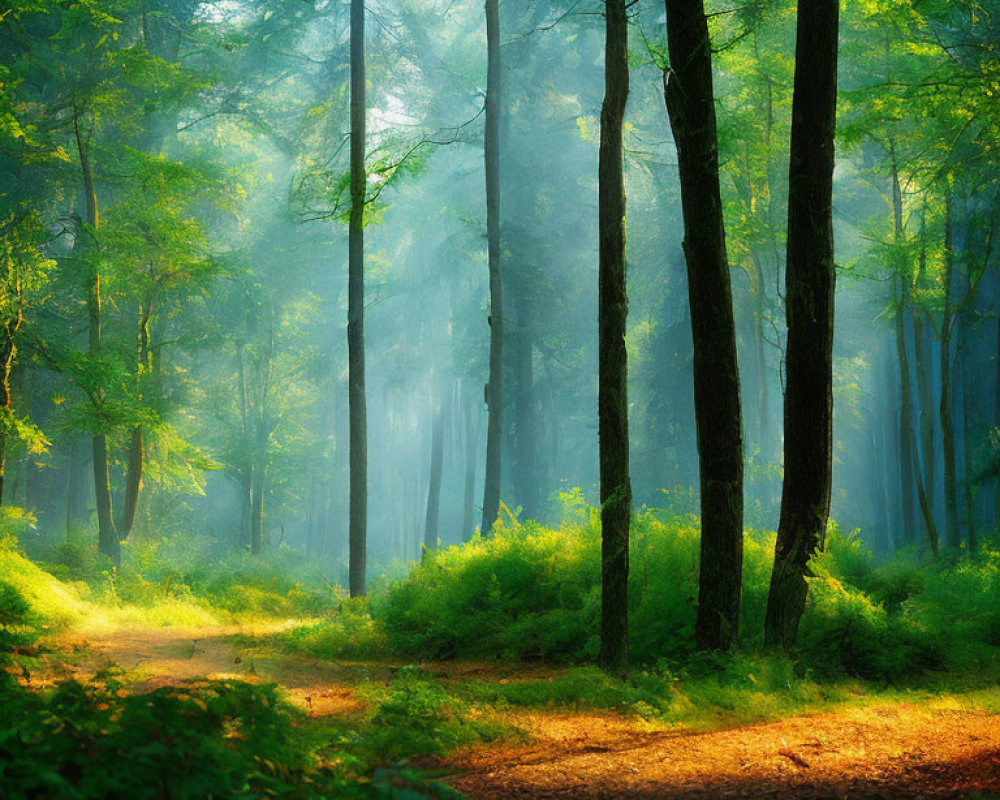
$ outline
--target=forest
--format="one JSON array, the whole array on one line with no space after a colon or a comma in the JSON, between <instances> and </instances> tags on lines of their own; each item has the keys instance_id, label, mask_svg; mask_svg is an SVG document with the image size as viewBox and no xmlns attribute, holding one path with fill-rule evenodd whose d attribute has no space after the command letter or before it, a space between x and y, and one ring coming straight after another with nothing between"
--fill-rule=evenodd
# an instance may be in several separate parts
<instances>
[{"instance_id":1,"label":"forest","mask_svg":"<svg viewBox=\"0 0 1000 800\"><path fill-rule=\"evenodd\" d=\"M0 3L0 800L384 799L755 798L1000 798L1000 0L30 0Z\"/></svg>"}]
</instances>

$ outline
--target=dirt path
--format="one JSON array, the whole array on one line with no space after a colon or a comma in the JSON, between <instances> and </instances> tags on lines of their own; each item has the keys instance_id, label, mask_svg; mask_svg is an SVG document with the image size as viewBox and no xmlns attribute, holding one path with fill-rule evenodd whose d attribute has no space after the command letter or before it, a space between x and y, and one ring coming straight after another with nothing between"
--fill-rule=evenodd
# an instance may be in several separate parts
<instances>
[{"instance_id":1,"label":"dirt path","mask_svg":"<svg viewBox=\"0 0 1000 800\"><path fill-rule=\"evenodd\" d=\"M458 752L441 764L451 784L474 800L568 800L572 798L668 798L751 797L774 798L1000 798L1000 717L957 707L938 708L892 703L782 720L776 723L703 733L671 730L613 714L534 712L510 717L511 722L529 733L529 745L490 745ZM129 630L64 638L55 643L58 650L77 654L63 663L53 656L46 678L89 677L114 663L127 671L131 685L137 692L198 677L279 682L293 701L314 716L352 713L360 707L349 686L365 679L386 680L392 669L383 665L337 664L239 645L238 633L265 634L279 627L259 628ZM481 665L448 664L432 671L450 680L488 676Z\"/></svg>"},{"instance_id":2,"label":"dirt path","mask_svg":"<svg viewBox=\"0 0 1000 800\"><path fill-rule=\"evenodd\" d=\"M631 731L608 719L566 716L532 719L529 728L534 744L504 752L485 750L467 754L451 761L459 771L451 783L472 798L530 798L534 800L574 798L707 798L711 797L834 798L1000 797L1000 717L973 711L920 709L903 703L781 720L771 724L698 734Z\"/></svg>"},{"instance_id":3,"label":"dirt path","mask_svg":"<svg viewBox=\"0 0 1000 800\"><path fill-rule=\"evenodd\" d=\"M50 644L56 650L76 654L69 664L51 658L46 678L75 677L87 680L105 668L118 667L126 671L130 689L145 691L197 678L241 680L251 682L276 682L284 687L291 701L313 716L324 716L354 712L361 706L345 683L345 674L350 668L313 659L286 654L277 654L266 648L241 646L235 638L244 635L260 636L279 631L286 626L276 624L269 626L240 627L234 626L188 630L174 628L152 629L123 629L112 632L64 636Z\"/></svg>"}]
</instances>

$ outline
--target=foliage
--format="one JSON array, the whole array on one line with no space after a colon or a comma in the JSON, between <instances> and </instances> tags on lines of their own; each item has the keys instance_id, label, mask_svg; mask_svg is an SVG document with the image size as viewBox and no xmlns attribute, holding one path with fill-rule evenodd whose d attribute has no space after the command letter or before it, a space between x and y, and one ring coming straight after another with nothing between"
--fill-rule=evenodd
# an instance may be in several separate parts
<instances>
[{"instance_id":1,"label":"foliage","mask_svg":"<svg viewBox=\"0 0 1000 800\"><path fill-rule=\"evenodd\" d=\"M409 795L396 794L388 782L372 781L330 761L316 759L300 729L301 715L283 701L274 685L252 685L235 681L216 681L128 696L112 679L102 686L63 682L50 692L26 691L5 673L0 680L0 704L19 725L0 728L0 777L6 798L50 796L78 800L118 797L184 800L218 797L346 798L427 797L443 795L416 786Z\"/></svg>"}]
</instances>

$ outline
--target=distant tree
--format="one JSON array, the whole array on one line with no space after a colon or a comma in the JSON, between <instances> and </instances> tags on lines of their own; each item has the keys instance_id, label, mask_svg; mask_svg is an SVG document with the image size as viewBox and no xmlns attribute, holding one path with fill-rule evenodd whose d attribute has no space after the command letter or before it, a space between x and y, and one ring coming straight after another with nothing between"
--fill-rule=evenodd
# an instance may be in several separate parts
<instances>
[{"instance_id":1,"label":"distant tree","mask_svg":"<svg viewBox=\"0 0 1000 800\"><path fill-rule=\"evenodd\" d=\"M808 563L824 537L829 512L832 465L832 371L835 274L832 201L836 118L839 0L799 0L790 154L786 280L787 345L784 438L784 474L781 510L765 622L765 640L768 645L789 647L794 643L807 596Z\"/></svg>"},{"instance_id":2,"label":"distant tree","mask_svg":"<svg viewBox=\"0 0 1000 800\"><path fill-rule=\"evenodd\" d=\"M488 407L486 462L481 532L483 536L488 536L499 513L503 422L503 369L504 313L500 231L500 141L501 78L499 5L498 0L486 0L487 74L484 143L490 300L489 309L490 338L489 379L486 390L486 400Z\"/></svg>"},{"instance_id":3,"label":"distant tree","mask_svg":"<svg viewBox=\"0 0 1000 800\"><path fill-rule=\"evenodd\" d=\"M444 432L443 409L437 408L434 412L432 427L430 469L424 531L424 547L428 550L436 549L438 544L438 526L442 477Z\"/></svg>"},{"instance_id":4,"label":"distant tree","mask_svg":"<svg viewBox=\"0 0 1000 800\"><path fill-rule=\"evenodd\" d=\"M605 95L601 115L601 133L599 159L599 417L600 485L602 535L602 598L600 662L604 670L623 676L628 670L628 593L630 516L632 499L629 466L627 354L625 338L628 305L626 282L623 122L629 89L627 0L606 0Z\"/></svg>"},{"instance_id":5,"label":"distant tree","mask_svg":"<svg viewBox=\"0 0 1000 800\"><path fill-rule=\"evenodd\" d=\"M367 522L367 420L365 386L364 321L364 211L366 196L365 144L366 85L365 68L365 18L364 0L351 0L350 61L351 69L350 114L351 118L349 253L348 328L349 370L348 384L350 429L349 589L352 597L363 595L366 589Z\"/></svg>"},{"instance_id":6,"label":"distant tree","mask_svg":"<svg viewBox=\"0 0 1000 800\"><path fill-rule=\"evenodd\" d=\"M700 649L728 649L738 634L741 590L743 538L743 465L741 404L735 328L719 178L718 149L710 38L703 3L689 0L666 0L667 26L670 67L664 74L666 103L678 156L685 235L684 248L687 266L694 359L694 399L700 469L702 535L696 640Z\"/></svg>"}]
</instances>

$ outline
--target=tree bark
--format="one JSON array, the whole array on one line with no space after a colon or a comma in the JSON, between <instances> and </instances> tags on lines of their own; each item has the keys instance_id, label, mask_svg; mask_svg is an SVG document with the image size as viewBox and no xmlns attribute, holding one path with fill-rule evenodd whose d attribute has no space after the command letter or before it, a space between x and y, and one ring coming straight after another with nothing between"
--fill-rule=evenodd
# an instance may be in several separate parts
<instances>
[{"instance_id":1,"label":"tree bark","mask_svg":"<svg viewBox=\"0 0 1000 800\"><path fill-rule=\"evenodd\" d=\"M933 491L935 480L934 415L932 394L932 367L930 353L930 326L927 322L921 309L915 304L913 309L915 370L916 374L921 458L922 467L921 471L923 484L927 495L928 513L932 519L929 526L925 515L924 524L925 530L930 537L930 529L933 524L934 503ZM926 280L926 249L924 225L921 223L921 249L918 262L917 279L918 289L923 287Z\"/></svg>"},{"instance_id":2,"label":"tree bark","mask_svg":"<svg viewBox=\"0 0 1000 800\"><path fill-rule=\"evenodd\" d=\"M790 647L794 643L806 600L808 564L824 537L829 512L832 468L832 371L835 275L832 202L836 118L839 0L799 0L790 152L786 279L787 344L784 437L784 473L778 533L765 620L765 643Z\"/></svg>"},{"instance_id":3,"label":"tree bark","mask_svg":"<svg viewBox=\"0 0 1000 800\"><path fill-rule=\"evenodd\" d=\"M118 524L118 529L121 540L127 540L133 527L141 491L144 465L144 439L142 427L137 425L132 429L128 454L124 503L122 516ZM137 400L142 400L142 380L144 375L152 375L152 354L149 346L150 338L149 325L152 313L152 301L148 297L140 308L138 327L137 378Z\"/></svg>"},{"instance_id":4,"label":"tree bark","mask_svg":"<svg viewBox=\"0 0 1000 800\"><path fill-rule=\"evenodd\" d=\"M600 664L608 672L623 676L628 670L628 589L631 494L629 462L626 328L627 312L623 122L629 89L628 56L628 26L626 0L606 0L605 94L602 108L599 159L599 434L602 541L602 598Z\"/></svg>"},{"instance_id":5,"label":"tree bark","mask_svg":"<svg viewBox=\"0 0 1000 800\"><path fill-rule=\"evenodd\" d=\"M670 68L665 74L665 99L678 155L685 237L684 241L694 357L693 362L696 430L698 443L702 531L698 610L695 634L699 649L729 649L738 634L743 548L743 455L740 386L730 280L719 179L718 150L710 39L703 3L690 0L665 0Z\"/></svg>"},{"instance_id":6,"label":"tree bark","mask_svg":"<svg viewBox=\"0 0 1000 800\"><path fill-rule=\"evenodd\" d=\"M351 32L350 36L351 72L350 112L351 124L350 184L351 206L349 221L348 382L350 434L349 589L351 597L364 596L366 589L367 523L367 428L364 339L364 242L366 97L364 0L351 0Z\"/></svg>"},{"instance_id":7,"label":"tree bark","mask_svg":"<svg viewBox=\"0 0 1000 800\"><path fill-rule=\"evenodd\" d=\"M484 141L490 305L490 334L489 379L486 391L488 410L486 464L481 532L484 537L489 535L499 513L503 422L503 347L504 317L500 230L500 160L499 155L501 88L500 76L499 5L498 0L486 0L485 6L488 62Z\"/></svg>"},{"instance_id":8,"label":"tree bark","mask_svg":"<svg viewBox=\"0 0 1000 800\"><path fill-rule=\"evenodd\" d=\"M522 507L522 518L536 518L540 512L539 480L536 461L538 435L535 425L535 405L533 363L533 351L531 337L531 302L525 291L517 296L516 306L517 314L517 327L514 342L514 374L516 386L515 409L515 419L516 425L514 482L517 493L516 502Z\"/></svg>"},{"instance_id":9,"label":"tree bark","mask_svg":"<svg viewBox=\"0 0 1000 800\"><path fill-rule=\"evenodd\" d=\"M264 484L264 470L262 465L258 465L253 471L251 497L250 544L251 555L259 555L263 549L263 506Z\"/></svg>"},{"instance_id":10,"label":"tree bark","mask_svg":"<svg viewBox=\"0 0 1000 800\"><path fill-rule=\"evenodd\" d=\"M438 545L438 530L440 497L442 478L444 428L441 408L435 412L432 427L431 460L424 532L424 550L435 550Z\"/></svg>"},{"instance_id":11,"label":"tree bark","mask_svg":"<svg viewBox=\"0 0 1000 800\"><path fill-rule=\"evenodd\" d=\"M952 413L952 368L951 339L953 324L951 302L954 265L953 240L953 200L950 193L946 198L944 269L942 279L944 292L940 333L940 370L941 380L939 409L942 433L945 523L945 543L947 547L957 549L961 544L958 513L957 492L955 435Z\"/></svg>"},{"instance_id":12,"label":"tree bark","mask_svg":"<svg viewBox=\"0 0 1000 800\"><path fill-rule=\"evenodd\" d=\"M477 410L478 406L467 406L466 433L466 449L465 458L466 462L464 486L464 508L462 534L463 541L469 541L473 535L474 503L474 495L475 489L477 448L480 426Z\"/></svg>"},{"instance_id":13,"label":"tree bark","mask_svg":"<svg viewBox=\"0 0 1000 800\"><path fill-rule=\"evenodd\" d=\"M120 566L120 545L117 532L114 525L106 434L98 433L92 437L92 444L95 491L99 530L98 539L98 549L101 554L110 558L115 567ZM87 147L84 143L78 113L74 118L74 131L83 180L88 231L83 235L93 241L99 227L99 211L95 185ZM96 361L101 357L102 341L102 313L101 272L95 263L90 266L87 304L89 329L89 357ZM103 387L98 387L95 396L96 403L101 404L104 398Z\"/></svg>"}]
</instances>

